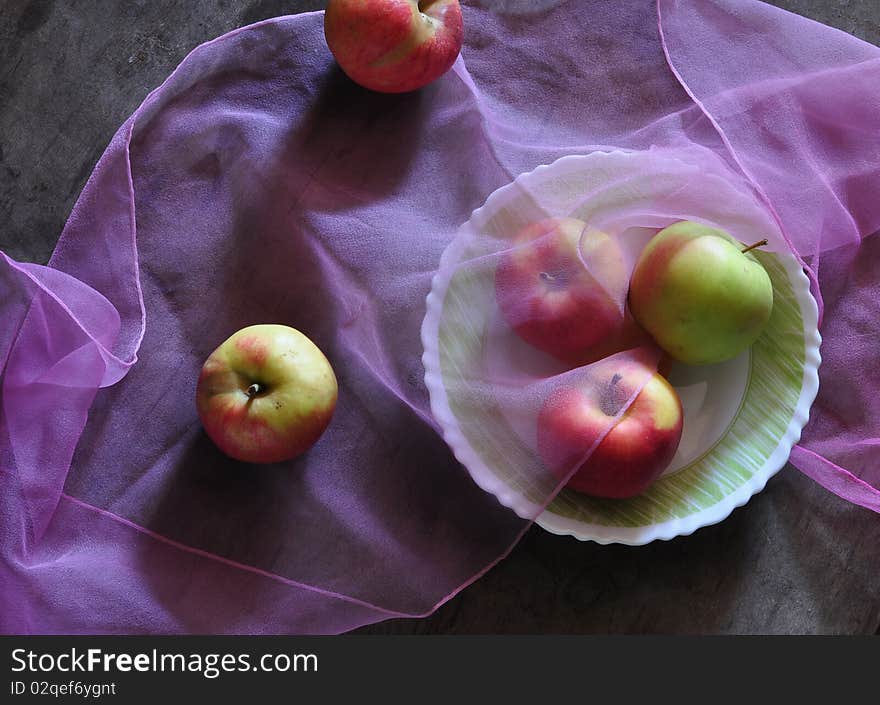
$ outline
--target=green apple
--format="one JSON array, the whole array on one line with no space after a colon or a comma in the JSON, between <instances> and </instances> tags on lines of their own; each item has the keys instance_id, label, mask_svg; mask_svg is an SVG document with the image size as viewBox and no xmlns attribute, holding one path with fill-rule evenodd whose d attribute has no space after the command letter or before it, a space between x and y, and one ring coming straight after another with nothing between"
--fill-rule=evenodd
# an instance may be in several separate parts
<instances>
[{"instance_id":1,"label":"green apple","mask_svg":"<svg viewBox=\"0 0 880 705\"><path fill-rule=\"evenodd\" d=\"M773 302L772 284L766 271L749 250L758 245L744 246L724 231L691 221L681 221L661 230L645 247L634 269L630 284L629 303L633 316L671 357L688 364L713 364L735 357L753 343L769 320Z\"/></svg>"}]
</instances>

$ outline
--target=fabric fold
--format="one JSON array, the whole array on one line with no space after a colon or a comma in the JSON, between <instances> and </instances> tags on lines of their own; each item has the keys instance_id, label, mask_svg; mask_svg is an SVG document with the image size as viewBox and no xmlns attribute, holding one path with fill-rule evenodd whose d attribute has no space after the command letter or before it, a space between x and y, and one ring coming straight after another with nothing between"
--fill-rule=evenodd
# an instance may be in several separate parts
<instances>
[{"instance_id":1,"label":"fabric fold","mask_svg":"<svg viewBox=\"0 0 880 705\"><path fill-rule=\"evenodd\" d=\"M823 337L820 391L791 463L835 494L866 507L875 509L880 496L872 463L862 458L854 465L855 474L845 469L854 454L854 439L878 436L877 415L868 411L873 404L864 396L855 405L848 389L857 379L869 384L875 378L876 354L863 344L852 345L853 318L859 319L858 335L873 337L878 333L873 299L878 288L876 234L880 228L880 199L876 198L880 175L880 134L875 125L880 109L880 49L847 34L768 5L730 2L692 3L658 0L658 17L665 51L675 75L717 128L736 163L773 210L790 245L801 258L814 283Z\"/></svg>"}]
</instances>

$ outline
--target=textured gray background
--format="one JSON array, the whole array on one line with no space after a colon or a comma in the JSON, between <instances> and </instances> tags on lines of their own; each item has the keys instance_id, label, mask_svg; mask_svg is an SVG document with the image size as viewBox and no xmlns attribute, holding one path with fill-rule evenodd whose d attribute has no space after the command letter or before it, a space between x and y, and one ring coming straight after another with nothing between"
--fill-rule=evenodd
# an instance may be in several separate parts
<instances>
[{"instance_id":1,"label":"textured gray background","mask_svg":"<svg viewBox=\"0 0 880 705\"><path fill-rule=\"evenodd\" d=\"M362 630L377 633L516 633L533 632L620 633L877 633L880 622L880 518L868 511L846 505L788 467L771 480L766 489L720 525L699 530L694 536L637 548L582 543L533 528L508 559L426 620L394 620ZM46 262L75 200L115 129L194 46L233 28L273 16L323 7L323 1L265 0L0 0L0 248L18 260ZM778 0L776 4L880 45L880 0Z\"/></svg>"}]
</instances>

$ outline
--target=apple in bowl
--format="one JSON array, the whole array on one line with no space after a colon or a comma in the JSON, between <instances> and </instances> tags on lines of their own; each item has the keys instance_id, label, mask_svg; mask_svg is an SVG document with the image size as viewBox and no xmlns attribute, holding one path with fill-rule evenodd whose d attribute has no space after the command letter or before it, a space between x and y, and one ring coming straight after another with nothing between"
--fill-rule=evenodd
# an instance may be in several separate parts
<instances>
[{"instance_id":1,"label":"apple in bowl","mask_svg":"<svg viewBox=\"0 0 880 705\"><path fill-rule=\"evenodd\" d=\"M502 254L495 272L495 290L498 306L507 324L527 343L568 364L579 364L614 352L613 345L629 329L625 306L627 283L627 271L622 251L612 237L573 218L549 218L522 228Z\"/></svg>"},{"instance_id":2,"label":"apple in bowl","mask_svg":"<svg viewBox=\"0 0 880 705\"><path fill-rule=\"evenodd\" d=\"M463 22L458 0L329 0L324 17L324 32L328 47L342 70L354 81L364 87L378 92L397 93L412 91L431 83L450 69L461 49L463 38Z\"/></svg>"},{"instance_id":3,"label":"apple in bowl","mask_svg":"<svg viewBox=\"0 0 880 705\"><path fill-rule=\"evenodd\" d=\"M207 358L201 370L196 391L197 410L206 433L226 455L245 462L258 463L280 462L300 455L316 442L330 423L338 396L337 381L330 363L317 346L298 330L283 325L255 325L240 330L225 341Z\"/></svg>"},{"instance_id":4,"label":"apple in bowl","mask_svg":"<svg viewBox=\"0 0 880 705\"><path fill-rule=\"evenodd\" d=\"M750 251L767 243L766 239L745 247L725 231L692 221L680 221L661 230L647 244L635 265L629 291L629 305L634 317L669 356L684 363L697 365L718 363L736 356L753 343L769 321L773 304L773 288L768 273Z\"/></svg>"},{"instance_id":5,"label":"apple in bowl","mask_svg":"<svg viewBox=\"0 0 880 705\"><path fill-rule=\"evenodd\" d=\"M581 493L602 498L628 498L643 493L668 467L679 445L683 423L682 405L677 393L665 378L639 361L621 361L619 365L612 365L596 380L582 384L568 384L555 390L542 405L537 421L539 454L545 466L559 479L569 477L566 487Z\"/></svg>"}]
</instances>

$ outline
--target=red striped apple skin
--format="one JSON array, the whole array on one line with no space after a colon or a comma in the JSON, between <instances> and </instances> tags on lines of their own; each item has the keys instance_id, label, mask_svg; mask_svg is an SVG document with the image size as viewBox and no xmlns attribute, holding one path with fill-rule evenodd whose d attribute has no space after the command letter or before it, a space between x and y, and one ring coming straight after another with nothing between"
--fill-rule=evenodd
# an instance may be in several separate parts
<instances>
[{"instance_id":1,"label":"red striped apple skin","mask_svg":"<svg viewBox=\"0 0 880 705\"><path fill-rule=\"evenodd\" d=\"M613 353L625 330L627 319L623 306L627 287L627 274L622 252L614 239L602 232L587 227L583 221L571 218L551 218L527 226L512 239L510 248L501 257L495 272L495 290L497 303L506 322L527 343L569 364L582 364L599 350L605 355ZM589 262L590 268L584 265L581 255Z\"/></svg>"},{"instance_id":2,"label":"red striped apple skin","mask_svg":"<svg viewBox=\"0 0 880 705\"><path fill-rule=\"evenodd\" d=\"M538 418L538 449L544 464L559 479L566 477L577 467L565 486L581 493L602 498L628 498L643 493L659 478L674 456L681 438L683 419L681 401L674 389L663 377L638 363L626 362L617 372L597 386L566 386L553 393L543 405ZM637 384L650 375L636 398L619 419L613 419L622 406L637 391ZM603 433L614 424L588 458L584 460Z\"/></svg>"},{"instance_id":3,"label":"red striped apple skin","mask_svg":"<svg viewBox=\"0 0 880 705\"><path fill-rule=\"evenodd\" d=\"M463 38L463 22L458 0L330 0L325 12L324 29L327 44L340 67L353 81L370 90L388 93L400 93L412 91L431 83L449 70L461 50Z\"/></svg>"}]
</instances>

